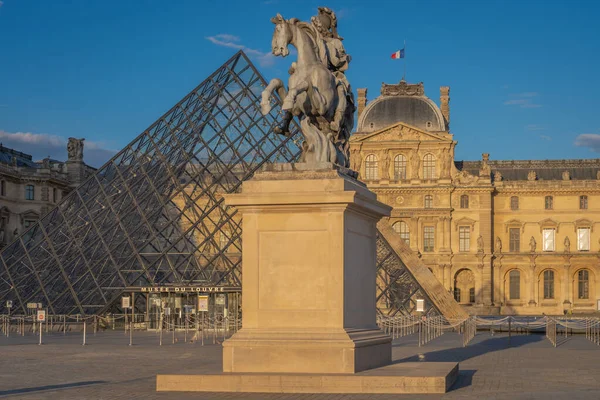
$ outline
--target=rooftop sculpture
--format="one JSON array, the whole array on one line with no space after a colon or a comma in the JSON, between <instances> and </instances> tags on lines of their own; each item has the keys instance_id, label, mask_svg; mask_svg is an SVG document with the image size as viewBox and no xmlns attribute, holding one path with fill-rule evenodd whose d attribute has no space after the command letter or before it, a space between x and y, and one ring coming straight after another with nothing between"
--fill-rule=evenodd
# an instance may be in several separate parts
<instances>
[{"instance_id":1,"label":"rooftop sculpture","mask_svg":"<svg viewBox=\"0 0 600 400\"><path fill-rule=\"evenodd\" d=\"M261 110L264 116L271 111L270 98L275 90L283 100L281 124L274 129L275 133L288 135L290 122L295 115L299 118L304 140L301 162L312 164L327 162L336 164L343 167L349 167L349 145L348 141L354 122L355 103L349 83L345 75L351 58L345 51L341 38L337 32L337 19L333 11L325 7L319 7L317 16L312 17L310 24L294 18L286 20L279 14L270 20L275 24L275 30L272 40L272 51L275 56L286 57L289 53L288 45L293 45L297 50L299 59L291 65L287 91L282 80L277 78L272 80L262 93Z\"/></svg>"}]
</instances>

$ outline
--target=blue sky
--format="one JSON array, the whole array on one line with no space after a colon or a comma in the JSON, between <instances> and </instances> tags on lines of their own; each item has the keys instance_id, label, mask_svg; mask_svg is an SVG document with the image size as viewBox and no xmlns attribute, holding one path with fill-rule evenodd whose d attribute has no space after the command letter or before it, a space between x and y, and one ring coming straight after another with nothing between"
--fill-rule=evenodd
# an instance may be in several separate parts
<instances>
[{"instance_id":1,"label":"blue sky","mask_svg":"<svg viewBox=\"0 0 600 400\"><path fill-rule=\"evenodd\" d=\"M451 130L458 143L456 159L479 160L482 152L489 152L491 159L597 158L600 151L600 123L598 115L600 84L597 73L600 62L600 30L596 21L600 5L591 1L471 1L350 1L328 0L267 1L117 0L1 0L0 4L0 142L40 157L66 158L66 137L86 137L86 159L97 167L141 132L232 55L237 48L244 47L266 78L287 77L288 60L269 56L273 26L268 19L277 13L305 20L316 13L317 6L326 5L336 11L347 51L353 56L348 75L353 88L367 87L370 100L378 96L381 82L394 83L401 79L403 62L389 58L406 41L407 81L424 82L426 93L438 103L440 85L451 86Z\"/></svg>"}]
</instances>

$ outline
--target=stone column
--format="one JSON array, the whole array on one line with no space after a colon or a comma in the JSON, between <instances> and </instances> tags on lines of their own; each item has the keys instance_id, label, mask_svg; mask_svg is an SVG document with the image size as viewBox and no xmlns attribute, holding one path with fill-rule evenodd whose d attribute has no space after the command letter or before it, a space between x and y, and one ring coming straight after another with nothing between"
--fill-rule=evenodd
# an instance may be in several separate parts
<instances>
[{"instance_id":1,"label":"stone column","mask_svg":"<svg viewBox=\"0 0 600 400\"><path fill-rule=\"evenodd\" d=\"M529 306L534 306L537 304L535 300L535 288L537 284L537 281L535 271L536 263L535 261L537 257L536 255L531 255L530 258L530 295Z\"/></svg>"},{"instance_id":2,"label":"stone column","mask_svg":"<svg viewBox=\"0 0 600 400\"><path fill-rule=\"evenodd\" d=\"M484 301L483 291L484 285L484 275L483 271L484 269L484 265L480 263L477 267L479 279L479 293L476 293L476 301L477 305L483 305Z\"/></svg>"},{"instance_id":3,"label":"stone column","mask_svg":"<svg viewBox=\"0 0 600 400\"><path fill-rule=\"evenodd\" d=\"M225 195L226 204L237 208L243 214L243 234L242 241L244 260L242 266L243 328L223 343L223 372L280 373L353 373L391 363L391 339L376 326L376 223L382 217L390 214L392 208L379 202L376 195L359 182L331 169L300 171L301 164L295 164L296 171L285 170L286 164L273 166L279 171L257 173L252 179L243 183L242 193Z\"/></svg>"},{"instance_id":4,"label":"stone column","mask_svg":"<svg viewBox=\"0 0 600 400\"><path fill-rule=\"evenodd\" d=\"M570 263L563 266L563 270L561 276L561 283L562 281L561 289L563 301L563 310L568 310L571 308L570 293L570 287L573 285L570 285L569 273L570 267Z\"/></svg>"}]
</instances>

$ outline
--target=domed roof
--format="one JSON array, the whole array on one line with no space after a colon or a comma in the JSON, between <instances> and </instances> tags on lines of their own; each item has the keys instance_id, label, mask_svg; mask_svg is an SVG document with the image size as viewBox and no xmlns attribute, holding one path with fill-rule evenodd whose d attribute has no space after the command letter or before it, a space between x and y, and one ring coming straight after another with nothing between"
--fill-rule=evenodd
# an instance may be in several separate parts
<instances>
[{"instance_id":1,"label":"domed roof","mask_svg":"<svg viewBox=\"0 0 600 400\"><path fill-rule=\"evenodd\" d=\"M360 116L358 124L358 132L363 132L367 133L376 131L382 129L399 122L403 122L425 131L438 132L446 131L446 124L443 116L439 108L432 100L425 96L422 83L413 85L408 84L403 80L397 85L382 85L381 96L369 103Z\"/></svg>"}]
</instances>

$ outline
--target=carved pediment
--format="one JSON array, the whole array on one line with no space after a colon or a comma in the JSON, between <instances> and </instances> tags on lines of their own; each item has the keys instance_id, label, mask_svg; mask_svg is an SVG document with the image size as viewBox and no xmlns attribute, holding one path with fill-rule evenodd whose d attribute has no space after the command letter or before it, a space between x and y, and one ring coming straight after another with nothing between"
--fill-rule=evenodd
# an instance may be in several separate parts
<instances>
[{"instance_id":1,"label":"carved pediment","mask_svg":"<svg viewBox=\"0 0 600 400\"><path fill-rule=\"evenodd\" d=\"M439 135L424 131L413 126L400 122L375 132L364 135L353 135L350 140L352 142L370 142L401 141L412 141L427 142L427 141L443 143L452 143L452 139Z\"/></svg>"},{"instance_id":2,"label":"carved pediment","mask_svg":"<svg viewBox=\"0 0 600 400\"><path fill-rule=\"evenodd\" d=\"M540 233L542 233L543 229L546 228L552 228L556 229L557 234L558 232L559 226L558 222L550 218L548 218L539 222L540 229Z\"/></svg>"},{"instance_id":3,"label":"carved pediment","mask_svg":"<svg viewBox=\"0 0 600 400\"><path fill-rule=\"evenodd\" d=\"M467 217L464 217L454 221L455 225L455 231L458 231L458 227L461 226L470 226L472 231L474 230L474 226L476 221L472 219Z\"/></svg>"},{"instance_id":4,"label":"carved pediment","mask_svg":"<svg viewBox=\"0 0 600 400\"><path fill-rule=\"evenodd\" d=\"M462 185L466 185L473 184L478 182L478 177L475 176L463 170L464 171L458 171L453 177L453 181L458 184Z\"/></svg>"},{"instance_id":5,"label":"carved pediment","mask_svg":"<svg viewBox=\"0 0 600 400\"><path fill-rule=\"evenodd\" d=\"M521 232L523 233L524 231L525 225L522 221L515 219L511 219L513 220L508 221L505 223L506 231L507 233L509 230L509 228L521 228Z\"/></svg>"},{"instance_id":6,"label":"carved pediment","mask_svg":"<svg viewBox=\"0 0 600 400\"><path fill-rule=\"evenodd\" d=\"M585 219L579 219L575 221L575 232L577 232L577 229L580 228L590 228L592 233L593 231L593 223L591 220Z\"/></svg>"},{"instance_id":7,"label":"carved pediment","mask_svg":"<svg viewBox=\"0 0 600 400\"><path fill-rule=\"evenodd\" d=\"M32 209L30 209L20 214L21 224L23 224L25 220L38 220L41 214Z\"/></svg>"}]
</instances>

